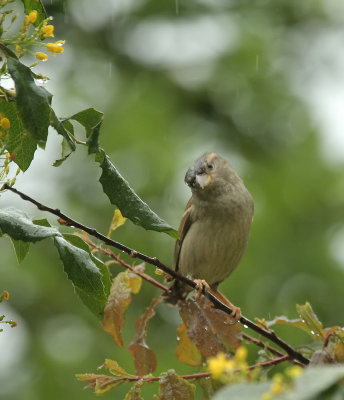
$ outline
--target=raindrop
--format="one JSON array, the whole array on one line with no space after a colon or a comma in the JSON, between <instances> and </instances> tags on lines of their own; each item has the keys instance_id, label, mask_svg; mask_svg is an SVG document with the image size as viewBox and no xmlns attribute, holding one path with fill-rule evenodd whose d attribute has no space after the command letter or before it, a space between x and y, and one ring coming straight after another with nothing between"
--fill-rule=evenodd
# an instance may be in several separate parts
<instances>
[{"instance_id":1,"label":"raindrop","mask_svg":"<svg viewBox=\"0 0 344 400\"><path fill-rule=\"evenodd\" d=\"M311 329L311 334L315 335L314 334L316 333L312 330Z\"/></svg>"},{"instance_id":2,"label":"raindrop","mask_svg":"<svg viewBox=\"0 0 344 400\"><path fill-rule=\"evenodd\" d=\"M243 327L247 329L248 327L246 324L242 325L245 326Z\"/></svg>"}]
</instances>

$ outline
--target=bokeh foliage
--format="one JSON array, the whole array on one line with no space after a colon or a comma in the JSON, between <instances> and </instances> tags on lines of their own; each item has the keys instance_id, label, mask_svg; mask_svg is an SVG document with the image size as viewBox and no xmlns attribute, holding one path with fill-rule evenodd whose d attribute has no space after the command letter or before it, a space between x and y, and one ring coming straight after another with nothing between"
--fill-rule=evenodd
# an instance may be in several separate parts
<instances>
[{"instance_id":1,"label":"bokeh foliage","mask_svg":"<svg viewBox=\"0 0 344 400\"><path fill-rule=\"evenodd\" d=\"M228 158L244 179L255 200L255 217L248 250L240 266L221 288L234 304L239 305L246 316L270 319L281 314L296 318L295 305L310 301L325 326L343 323L341 298L343 270L331 251L333 240L343 227L343 166L329 163L322 155L318 127L310 120L309 111L295 89L295 77L305 65L300 62L303 43L312 42L314 32L336 24L323 1L244 1L222 2L193 1L163 2L159 1L101 2L96 16L94 2L77 0L44 1L48 15L54 15L54 24L68 42L55 75L47 68L56 107L67 117L90 105L105 111L100 142L121 172L147 202L173 226L177 226L188 196L182 182L184 173L189 164L204 151L214 150ZM74 294L58 263L53 246L40 244L31 249L26 259L18 266L9 241L0 241L1 262L1 291L6 288L11 294L11 304L20 316L26 332L26 350L10 372L19 378L15 386L1 384L8 400L24 399L94 398L90 392L80 393L80 384L71 379L74 373L92 370L110 355L129 371L133 371L133 360L127 358L127 352L118 350ZM95 169L71 160L65 161L55 189L63 199L63 209L105 232L113 210L102 194ZM158 371L165 371L171 367L171 355L175 344L176 317L170 309L159 306L147 340L158 348ZM131 224L127 224L117 232L115 238L133 247L159 257L171 265L173 240L153 232L147 232ZM127 345L132 338L134 320L149 305L153 289L145 284L138 300L134 295L123 336ZM45 178L32 177L32 191L46 186ZM280 331L294 344L300 339L281 325ZM41 189L42 202L54 203L55 192L46 193ZM174 361L179 373L193 372L193 368ZM79 151L79 162L90 164L87 154ZM48 170L47 164L39 166Z\"/></svg>"}]
</instances>

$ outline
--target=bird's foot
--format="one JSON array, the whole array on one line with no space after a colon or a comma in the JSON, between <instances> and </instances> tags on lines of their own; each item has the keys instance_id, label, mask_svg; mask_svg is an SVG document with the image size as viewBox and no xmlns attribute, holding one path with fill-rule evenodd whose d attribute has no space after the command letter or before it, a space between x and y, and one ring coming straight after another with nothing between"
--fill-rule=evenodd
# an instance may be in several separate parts
<instances>
[{"instance_id":1,"label":"bird's foot","mask_svg":"<svg viewBox=\"0 0 344 400\"><path fill-rule=\"evenodd\" d=\"M232 304L223 294L218 291L212 291L211 289L211 293L219 300L226 305L231 309L232 309L232 313L228 316L228 321L232 324L234 324L238 322L242 316L242 313L240 308Z\"/></svg>"},{"instance_id":2,"label":"bird's foot","mask_svg":"<svg viewBox=\"0 0 344 400\"><path fill-rule=\"evenodd\" d=\"M209 285L205 280L199 279L194 279L194 281L196 284L195 290L196 290L195 300L197 301L200 297L204 288L208 290L208 291L211 290Z\"/></svg>"}]
</instances>

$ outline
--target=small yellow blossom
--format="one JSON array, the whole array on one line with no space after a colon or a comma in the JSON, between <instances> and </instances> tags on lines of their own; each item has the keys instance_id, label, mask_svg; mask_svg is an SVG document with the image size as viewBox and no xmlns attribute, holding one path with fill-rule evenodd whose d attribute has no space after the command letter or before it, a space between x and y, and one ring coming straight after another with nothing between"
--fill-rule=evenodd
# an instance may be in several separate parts
<instances>
[{"instance_id":1,"label":"small yellow blossom","mask_svg":"<svg viewBox=\"0 0 344 400\"><path fill-rule=\"evenodd\" d=\"M3 129L8 130L10 127L11 126L10 121L8 118L4 117L0 119L0 125Z\"/></svg>"},{"instance_id":2,"label":"small yellow blossom","mask_svg":"<svg viewBox=\"0 0 344 400\"><path fill-rule=\"evenodd\" d=\"M64 40L60 40L55 43L48 43L46 46L47 50L50 51L51 51L52 55L55 56L55 53L61 53L65 50L64 49L62 46L65 42Z\"/></svg>"},{"instance_id":3,"label":"small yellow blossom","mask_svg":"<svg viewBox=\"0 0 344 400\"><path fill-rule=\"evenodd\" d=\"M11 297L10 296L9 292L5 290L2 295L5 300L7 300Z\"/></svg>"},{"instance_id":4,"label":"small yellow blossom","mask_svg":"<svg viewBox=\"0 0 344 400\"><path fill-rule=\"evenodd\" d=\"M18 53L21 49L20 45L17 44L15 48Z\"/></svg>"},{"instance_id":5,"label":"small yellow blossom","mask_svg":"<svg viewBox=\"0 0 344 400\"><path fill-rule=\"evenodd\" d=\"M36 52L36 57L38 60L45 61L49 58L48 57L45 53L41 52Z\"/></svg>"},{"instance_id":6,"label":"small yellow blossom","mask_svg":"<svg viewBox=\"0 0 344 400\"><path fill-rule=\"evenodd\" d=\"M240 362L246 360L248 352L246 347L242 346L239 346L235 353L235 359Z\"/></svg>"},{"instance_id":7,"label":"small yellow blossom","mask_svg":"<svg viewBox=\"0 0 344 400\"><path fill-rule=\"evenodd\" d=\"M36 22L38 13L36 12L38 11L32 11L26 16L25 21L27 25L31 23L32 24L34 24Z\"/></svg>"},{"instance_id":8,"label":"small yellow blossom","mask_svg":"<svg viewBox=\"0 0 344 400\"><path fill-rule=\"evenodd\" d=\"M43 37L45 38L50 37L54 37L54 33L53 35L54 30L54 26L52 25L45 25L45 27L44 25L42 29Z\"/></svg>"},{"instance_id":9,"label":"small yellow blossom","mask_svg":"<svg viewBox=\"0 0 344 400\"><path fill-rule=\"evenodd\" d=\"M283 386L282 384L278 382L274 382L271 387L271 393L275 395L280 394L283 390Z\"/></svg>"},{"instance_id":10,"label":"small yellow blossom","mask_svg":"<svg viewBox=\"0 0 344 400\"><path fill-rule=\"evenodd\" d=\"M275 383L282 383L284 379L283 375L281 373L277 373L272 377L272 381Z\"/></svg>"},{"instance_id":11,"label":"small yellow blossom","mask_svg":"<svg viewBox=\"0 0 344 400\"><path fill-rule=\"evenodd\" d=\"M11 154L8 152L7 151L6 156L8 159L11 158Z\"/></svg>"},{"instance_id":12,"label":"small yellow blossom","mask_svg":"<svg viewBox=\"0 0 344 400\"><path fill-rule=\"evenodd\" d=\"M303 368L297 365L295 365L286 369L285 374L286 372L286 375L293 379L294 379L300 376L303 372Z\"/></svg>"},{"instance_id":13,"label":"small yellow blossom","mask_svg":"<svg viewBox=\"0 0 344 400\"><path fill-rule=\"evenodd\" d=\"M234 361L232 360L228 360L225 354L221 352L222 353L218 353L216 357L212 357L208 359L208 368L211 373L211 376L215 379L219 378L223 373L226 370L233 370L235 365Z\"/></svg>"}]
</instances>

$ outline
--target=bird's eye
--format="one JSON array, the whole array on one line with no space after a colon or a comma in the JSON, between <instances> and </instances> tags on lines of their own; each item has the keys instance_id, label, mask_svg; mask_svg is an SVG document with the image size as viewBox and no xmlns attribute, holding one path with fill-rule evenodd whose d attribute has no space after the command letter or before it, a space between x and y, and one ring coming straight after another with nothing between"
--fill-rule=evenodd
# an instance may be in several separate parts
<instances>
[{"instance_id":1,"label":"bird's eye","mask_svg":"<svg viewBox=\"0 0 344 400\"><path fill-rule=\"evenodd\" d=\"M214 164L209 162L206 164L208 169L211 170L214 168Z\"/></svg>"}]
</instances>

